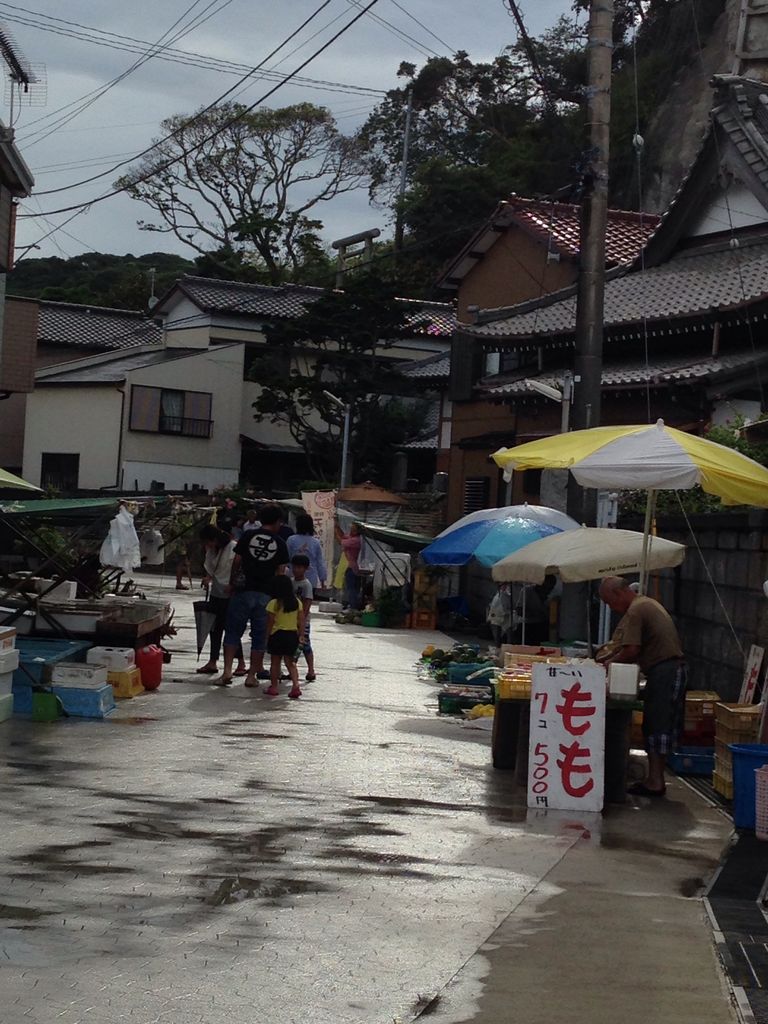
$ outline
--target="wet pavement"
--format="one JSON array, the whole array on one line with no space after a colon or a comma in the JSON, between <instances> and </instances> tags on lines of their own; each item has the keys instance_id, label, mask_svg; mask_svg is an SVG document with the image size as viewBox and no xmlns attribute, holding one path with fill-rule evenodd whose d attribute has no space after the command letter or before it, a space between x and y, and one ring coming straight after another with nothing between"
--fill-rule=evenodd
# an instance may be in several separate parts
<instances>
[{"instance_id":1,"label":"wet pavement","mask_svg":"<svg viewBox=\"0 0 768 1024\"><path fill-rule=\"evenodd\" d=\"M161 690L124 703L105 723L71 719L47 726L16 719L0 725L0 985L3 1022L227 1024L391 1024L428 1016L439 1022L590 1021L721 1024L732 1019L699 895L731 831L725 818L676 781L664 802L639 801L587 823L527 812L510 774L492 771L488 735L435 716L434 689L416 679L413 663L430 634L344 628L319 615L312 621L319 675L297 703L235 686L223 691L196 677L190 594L173 594L180 630Z\"/></svg>"}]
</instances>

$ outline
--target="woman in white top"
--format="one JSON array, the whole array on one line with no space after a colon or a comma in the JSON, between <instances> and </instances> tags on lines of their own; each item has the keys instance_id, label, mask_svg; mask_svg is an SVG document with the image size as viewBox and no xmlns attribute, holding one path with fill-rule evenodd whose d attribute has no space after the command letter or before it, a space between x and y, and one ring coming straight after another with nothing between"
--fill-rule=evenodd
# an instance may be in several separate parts
<instances>
[{"instance_id":1,"label":"woman in white top","mask_svg":"<svg viewBox=\"0 0 768 1024\"><path fill-rule=\"evenodd\" d=\"M210 656L208 662L196 670L198 674L216 674L230 597L230 583L235 544L227 533L212 525L207 525L200 531L200 538L203 544L205 553L203 586L209 588L208 604L216 616L210 635ZM237 667L233 675L242 676L248 674L241 644L237 652Z\"/></svg>"},{"instance_id":2,"label":"woman in white top","mask_svg":"<svg viewBox=\"0 0 768 1024\"><path fill-rule=\"evenodd\" d=\"M314 534L314 523L312 517L306 513L297 516L296 523L296 532L287 538L286 542L290 558L299 554L308 556L310 564L305 577L311 584L316 591L321 585L325 586L327 579L327 570L321 544Z\"/></svg>"}]
</instances>

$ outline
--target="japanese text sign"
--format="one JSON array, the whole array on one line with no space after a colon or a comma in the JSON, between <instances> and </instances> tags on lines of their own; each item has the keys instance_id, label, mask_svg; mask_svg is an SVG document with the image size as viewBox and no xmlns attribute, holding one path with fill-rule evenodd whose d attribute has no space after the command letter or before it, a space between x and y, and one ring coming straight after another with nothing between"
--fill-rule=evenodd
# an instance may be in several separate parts
<instances>
[{"instance_id":1,"label":"japanese text sign","mask_svg":"<svg viewBox=\"0 0 768 1024\"><path fill-rule=\"evenodd\" d=\"M531 702L528 786L528 807L544 809L599 811L603 808L605 728L606 676L604 668L596 663L575 661L567 664L534 664Z\"/></svg>"}]
</instances>

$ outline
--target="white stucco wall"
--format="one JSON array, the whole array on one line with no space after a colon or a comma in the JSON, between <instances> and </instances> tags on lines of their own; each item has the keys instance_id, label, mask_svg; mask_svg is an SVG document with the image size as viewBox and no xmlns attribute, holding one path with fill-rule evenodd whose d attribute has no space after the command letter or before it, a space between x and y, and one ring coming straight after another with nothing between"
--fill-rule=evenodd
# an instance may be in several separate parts
<instances>
[{"instance_id":1,"label":"white stucco wall","mask_svg":"<svg viewBox=\"0 0 768 1024\"><path fill-rule=\"evenodd\" d=\"M116 386L43 386L38 382L35 391L27 396L22 477L32 483L40 485L42 452L80 455L78 487L82 489L96 489L115 486L117 479L122 397Z\"/></svg>"},{"instance_id":2,"label":"white stucco wall","mask_svg":"<svg viewBox=\"0 0 768 1024\"><path fill-rule=\"evenodd\" d=\"M161 482L167 491L181 491L199 487L210 491L223 485L237 485L239 477L239 468L225 468L218 466L196 466L130 461L125 461L123 465L123 478L122 489L126 491L137 490L149 490L154 482Z\"/></svg>"},{"instance_id":3,"label":"white stucco wall","mask_svg":"<svg viewBox=\"0 0 768 1024\"><path fill-rule=\"evenodd\" d=\"M177 468L183 483L203 483L213 487L237 481L240 464L240 430L243 384L242 380L243 348L239 345L214 347L193 355L131 372L127 382L127 403L123 441L124 487L132 489L140 472L139 487L147 487L152 480L164 480L168 487L177 488L177 483L169 483L168 467ZM174 435L129 430L130 387L134 385L204 392L212 394L211 415L213 426L211 438L181 437ZM166 467L164 475L159 475L158 467ZM148 483L141 482L149 474Z\"/></svg>"},{"instance_id":4,"label":"white stucco wall","mask_svg":"<svg viewBox=\"0 0 768 1024\"><path fill-rule=\"evenodd\" d=\"M738 181L733 181L727 192L727 202L725 193L720 193L704 207L688 232L689 238L728 231L732 228L736 229L768 223L768 213L755 196L752 191Z\"/></svg>"}]
</instances>

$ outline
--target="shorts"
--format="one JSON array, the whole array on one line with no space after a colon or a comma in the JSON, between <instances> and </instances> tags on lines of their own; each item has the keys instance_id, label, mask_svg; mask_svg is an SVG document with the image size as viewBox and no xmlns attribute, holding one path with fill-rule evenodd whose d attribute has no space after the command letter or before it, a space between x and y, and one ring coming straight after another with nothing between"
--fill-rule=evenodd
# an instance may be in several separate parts
<instances>
[{"instance_id":1,"label":"shorts","mask_svg":"<svg viewBox=\"0 0 768 1024\"><path fill-rule=\"evenodd\" d=\"M270 595L259 591L236 591L229 600L224 639L225 646L238 646L247 627L250 623L251 650L258 653L265 651L267 618L266 607L271 599Z\"/></svg>"},{"instance_id":2,"label":"shorts","mask_svg":"<svg viewBox=\"0 0 768 1024\"><path fill-rule=\"evenodd\" d=\"M656 664L647 671L643 709L643 733L646 751L650 753L668 754L674 749L683 724L685 697L687 686L687 664L681 659L671 659Z\"/></svg>"},{"instance_id":3,"label":"shorts","mask_svg":"<svg viewBox=\"0 0 768 1024\"><path fill-rule=\"evenodd\" d=\"M267 650L270 655L289 657L295 660L299 646L299 635L297 631L279 630L272 633L268 639Z\"/></svg>"},{"instance_id":4,"label":"shorts","mask_svg":"<svg viewBox=\"0 0 768 1024\"><path fill-rule=\"evenodd\" d=\"M299 647L302 653L306 656L310 656L314 653L311 645L310 628L310 623L306 621L304 631L305 643L300 643Z\"/></svg>"}]
</instances>

